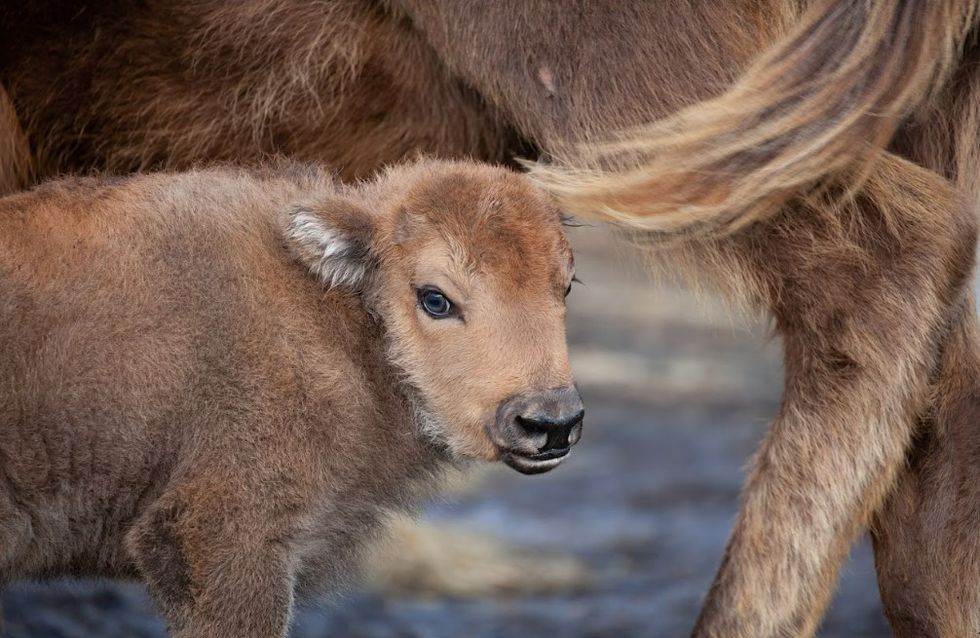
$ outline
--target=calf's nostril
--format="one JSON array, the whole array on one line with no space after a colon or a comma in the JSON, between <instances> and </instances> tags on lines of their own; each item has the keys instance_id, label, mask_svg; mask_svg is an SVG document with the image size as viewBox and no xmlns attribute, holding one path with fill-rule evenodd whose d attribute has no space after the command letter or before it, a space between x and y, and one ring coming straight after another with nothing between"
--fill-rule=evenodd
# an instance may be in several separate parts
<instances>
[{"instance_id":1,"label":"calf's nostril","mask_svg":"<svg viewBox=\"0 0 980 638\"><path fill-rule=\"evenodd\" d=\"M549 435L543 431L538 433L530 433L530 444L538 451L548 449Z\"/></svg>"},{"instance_id":2,"label":"calf's nostril","mask_svg":"<svg viewBox=\"0 0 980 638\"><path fill-rule=\"evenodd\" d=\"M532 436L541 435L545 435L549 433L552 427L552 422L549 420L523 415L516 415L516 421L521 430L525 433Z\"/></svg>"},{"instance_id":3,"label":"calf's nostril","mask_svg":"<svg viewBox=\"0 0 980 638\"><path fill-rule=\"evenodd\" d=\"M541 416L520 415L516 416L516 423L539 453L567 450L579 440L581 436L583 412L579 411L569 418L559 419Z\"/></svg>"},{"instance_id":4,"label":"calf's nostril","mask_svg":"<svg viewBox=\"0 0 980 638\"><path fill-rule=\"evenodd\" d=\"M548 434L547 440L544 446L539 448L539 452L543 452L566 449L570 447L569 434L570 436L570 428L562 426L554 429Z\"/></svg>"}]
</instances>

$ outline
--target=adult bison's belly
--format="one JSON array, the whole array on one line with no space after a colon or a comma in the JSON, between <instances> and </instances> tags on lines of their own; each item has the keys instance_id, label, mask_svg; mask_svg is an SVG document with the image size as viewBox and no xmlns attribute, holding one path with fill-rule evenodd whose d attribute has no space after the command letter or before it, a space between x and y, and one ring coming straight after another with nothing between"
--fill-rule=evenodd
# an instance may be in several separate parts
<instances>
[{"instance_id":1,"label":"adult bison's belly","mask_svg":"<svg viewBox=\"0 0 980 638\"><path fill-rule=\"evenodd\" d=\"M255 162L277 154L331 165L345 178L366 177L384 165L421 153L453 157L476 157L499 161L509 158L509 132L475 92L450 74L422 37L402 19L367 2L319 3L284 3L276 11L256 13L244 5L209 6L199 2L127 3L110 10L94 2L77 22L40 24L38 15L27 12L18 28L0 36L0 82L8 91L34 151L34 168L39 178L68 171L108 170L116 173L164 167L181 169L209 161Z\"/></svg>"}]
</instances>

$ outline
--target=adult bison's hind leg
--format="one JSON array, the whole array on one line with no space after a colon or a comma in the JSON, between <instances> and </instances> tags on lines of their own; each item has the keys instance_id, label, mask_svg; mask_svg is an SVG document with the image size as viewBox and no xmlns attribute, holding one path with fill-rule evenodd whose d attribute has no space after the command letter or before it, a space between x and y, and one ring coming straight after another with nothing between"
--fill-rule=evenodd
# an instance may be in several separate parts
<instances>
[{"instance_id":1,"label":"adult bison's hind leg","mask_svg":"<svg viewBox=\"0 0 980 638\"><path fill-rule=\"evenodd\" d=\"M787 212L726 241L746 269L746 278L757 282L774 318L785 349L785 391L778 417L758 452L742 496L742 505L721 566L695 629L695 635L724 637L803 636L814 634L849 546L891 489L903 465L916 420L927 401L928 380L935 363L945 317L962 299L972 264L975 229L953 187L937 175L888 155L855 197L817 202Z\"/></svg>"},{"instance_id":2,"label":"adult bison's hind leg","mask_svg":"<svg viewBox=\"0 0 980 638\"><path fill-rule=\"evenodd\" d=\"M895 634L900 637L977 635L980 631L980 329L972 295L949 315L948 331L932 381L930 406L923 416L907 465L894 491L875 518L872 530L882 602ZM973 38L964 52L960 68L936 106L904 130L895 147L914 161L956 180L958 189L980 202L980 86L980 40Z\"/></svg>"},{"instance_id":3,"label":"adult bison's hind leg","mask_svg":"<svg viewBox=\"0 0 980 638\"><path fill-rule=\"evenodd\" d=\"M975 636L980 630L980 335L972 294L951 317L949 337L944 341L931 394L932 400L898 485L875 518L872 529L882 601L895 635L901 638Z\"/></svg>"}]
</instances>

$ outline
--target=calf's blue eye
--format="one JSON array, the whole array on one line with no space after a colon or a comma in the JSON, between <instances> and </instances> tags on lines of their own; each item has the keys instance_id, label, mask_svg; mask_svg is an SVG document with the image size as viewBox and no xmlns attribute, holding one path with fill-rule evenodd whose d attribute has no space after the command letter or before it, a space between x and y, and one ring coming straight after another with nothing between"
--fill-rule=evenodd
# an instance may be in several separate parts
<instances>
[{"instance_id":1,"label":"calf's blue eye","mask_svg":"<svg viewBox=\"0 0 980 638\"><path fill-rule=\"evenodd\" d=\"M453 309L452 304L446 296L438 290L433 288L423 288L418 291L418 296L420 305L427 314L434 318L441 319L451 316Z\"/></svg>"}]
</instances>

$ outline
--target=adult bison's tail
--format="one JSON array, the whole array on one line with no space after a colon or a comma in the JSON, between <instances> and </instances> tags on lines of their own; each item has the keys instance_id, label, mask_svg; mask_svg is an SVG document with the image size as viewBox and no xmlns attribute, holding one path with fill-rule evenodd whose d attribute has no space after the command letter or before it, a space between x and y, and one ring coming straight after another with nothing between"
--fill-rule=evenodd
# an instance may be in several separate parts
<instances>
[{"instance_id":1,"label":"adult bison's tail","mask_svg":"<svg viewBox=\"0 0 980 638\"><path fill-rule=\"evenodd\" d=\"M586 144L554 164L534 164L530 174L557 195L569 212L584 217L616 222L634 228L666 232L726 231L736 229L776 211L790 197L818 184L852 186L859 183L873 160L889 142L901 120L936 94L955 66L967 35L980 16L980 0L817 0L796 28L766 50L728 92L645 127L624 133L607 142Z\"/></svg>"},{"instance_id":2,"label":"adult bison's tail","mask_svg":"<svg viewBox=\"0 0 980 638\"><path fill-rule=\"evenodd\" d=\"M30 176L30 168L31 164L29 147L13 106L5 90L0 85L0 196L8 194L26 186Z\"/></svg>"}]
</instances>

